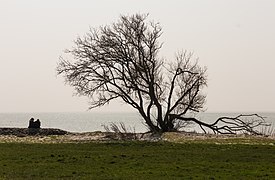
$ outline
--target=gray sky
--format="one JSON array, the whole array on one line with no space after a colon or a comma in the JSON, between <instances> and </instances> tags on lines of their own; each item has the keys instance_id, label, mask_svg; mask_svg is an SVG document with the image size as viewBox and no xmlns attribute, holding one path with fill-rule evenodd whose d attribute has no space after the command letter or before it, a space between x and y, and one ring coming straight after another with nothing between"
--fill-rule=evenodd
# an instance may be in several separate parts
<instances>
[{"instance_id":1,"label":"gray sky","mask_svg":"<svg viewBox=\"0 0 275 180\"><path fill-rule=\"evenodd\" d=\"M72 47L77 35L81 36L88 31L90 27L96 27L110 23L117 20L120 14L150 13L149 19L160 22L163 28L163 35L161 40L165 43L160 55L165 58L172 59L177 51L184 49L194 51L195 55L200 58L200 64L208 67L209 86L204 90L207 95L207 102L206 107L208 112L227 111L250 112L275 111L275 0L269 0L145 0L100 0L96 1L90 0L43 0L0 0L0 112L53 112L86 111L88 106L88 98L72 96L73 88L64 85L62 77L56 77L55 69L60 55L62 55L64 49ZM113 103L99 111L126 111L131 110L118 103Z\"/></svg>"}]
</instances>

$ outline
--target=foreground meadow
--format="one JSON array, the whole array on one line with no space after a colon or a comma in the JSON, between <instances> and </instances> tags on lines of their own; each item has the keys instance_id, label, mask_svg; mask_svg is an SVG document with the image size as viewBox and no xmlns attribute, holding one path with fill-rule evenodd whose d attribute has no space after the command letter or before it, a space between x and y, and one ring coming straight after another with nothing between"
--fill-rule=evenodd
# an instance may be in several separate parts
<instances>
[{"instance_id":1,"label":"foreground meadow","mask_svg":"<svg viewBox=\"0 0 275 180\"><path fill-rule=\"evenodd\" d=\"M249 144L226 144L204 143L199 143L143 142L131 142L103 142L99 143L95 142L83 143L57 143L53 144L35 143L0 143L0 179L222 179L275 179L275 145Z\"/></svg>"}]
</instances>

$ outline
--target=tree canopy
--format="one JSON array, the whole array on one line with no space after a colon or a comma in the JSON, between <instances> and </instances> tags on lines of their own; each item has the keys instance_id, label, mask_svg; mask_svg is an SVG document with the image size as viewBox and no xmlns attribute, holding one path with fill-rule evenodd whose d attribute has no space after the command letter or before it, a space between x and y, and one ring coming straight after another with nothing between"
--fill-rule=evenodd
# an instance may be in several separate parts
<instances>
[{"instance_id":1,"label":"tree canopy","mask_svg":"<svg viewBox=\"0 0 275 180\"><path fill-rule=\"evenodd\" d=\"M194 58L192 53L185 51L180 52L176 54L175 60L171 61L166 60L158 56L159 51L162 47L162 43L158 41L162 34L162 29L159 23L155 23L147 20L148 15L140 14L135 14L130 16L121 16L119 20L111 25L102 26L95 29L91 29L84 37L78 37L73 48L65 51L73 57L71 58L61 58L57 68L58 74L63 74L67 83L75 88L78 94L90 97L90 108L100 107L115 99L119 99L137 110L144 120L150 131L155 132L161 132L174 131L179 129L187 123L191 122L199 124L202 129L208 128L217 133L232 133L245 130L241 124L246 122L241 119L243 115L231 119L229 125L226 117L220 119L214 124L207 124L187 115L191 112L200 112L203 108L206 96L202 93L202 89L207 86L206 68L199 66L198 60ZM257 123L262 123L263 119L259 116L251 115L257 117ZM218 123L227 124L227 126L217 126Z\"/></svg>"}]
</instances>

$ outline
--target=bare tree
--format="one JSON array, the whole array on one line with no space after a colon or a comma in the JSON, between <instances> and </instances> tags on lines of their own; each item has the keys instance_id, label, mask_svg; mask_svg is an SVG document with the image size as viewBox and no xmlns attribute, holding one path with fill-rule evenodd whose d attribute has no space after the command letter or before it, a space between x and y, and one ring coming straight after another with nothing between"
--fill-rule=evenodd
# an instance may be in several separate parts
<instances>
[{"instance_id":1,"label":"bare tree","mask_svg":"<svg viewBox=\"0 0 275 180\"><path fill-rule=\"evenodd\" d=\"M174 62L170 64L158 57L158 53L163 44L158 41L162 33L162 29L158 23L150 22L146 21L147 15L136 14L131 16L121 16L119 21L109 26L103 26L97 29L91 29L83 38L79 37L75 42L75 47L70 50L65 50L68 54L73 56L74 62L64 58L61 58L57 68L58 74L63 74L67 83L74 87L79 95L87 96L91 98L91 108L99 107L104 105L115 99L120 99L137 110L143 118L150 131L155 132L161 132L174 131L181 127L182 124L192 121L198 124L202 127L207 127L218 133L235 133L237 129L224 126L217 127L218 123L208 124L187 116L188 112L197 112L201 111L205 102L205 96L200 91L207 85L206 74L206 68L199 66L197 60L193 58L192 54L185 51L178 53ZM231 125L235 125L242 130L250 129L251 125L249 124L240 125L237 117L234 123L228 122ZM225 122L225 118L217 120Z\"/></svg>"}]
</instances>

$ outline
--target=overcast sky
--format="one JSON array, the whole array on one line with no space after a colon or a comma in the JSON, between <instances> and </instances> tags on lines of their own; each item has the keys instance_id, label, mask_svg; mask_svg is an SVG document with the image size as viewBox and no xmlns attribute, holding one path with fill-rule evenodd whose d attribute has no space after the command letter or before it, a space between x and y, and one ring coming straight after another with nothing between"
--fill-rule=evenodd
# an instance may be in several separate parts
<instances>
[{"instance_id":1,"label":"overcast sky","mask_svg":"<svg viewBox=\"0 0 275 180\"><path fill-rule=\"evenodd\" d=\"M0 0L0 112L55 112L86 111L88 107L88 98L72 96L74 91L72 87L66 86L62 77L56 77L55 69L60 56L65 48L71 48L77 36L81 36L88 31L90 27L95 27L108 24L118 19L120 14L149 13L149 18L159 22L163 28L163 35L161 39L164 43L160 56L171 60L177 51L184 49L194 52L199 59L200 65L208 67L209 86L204 90L207 95L207 102L206 107L208 112L230 111L249 112L275 111L275 0L269 0L145 0L63 0ZM131 110L118 103L113 103L99 111L126 111Z\"/></svg>"}]
</instances>

